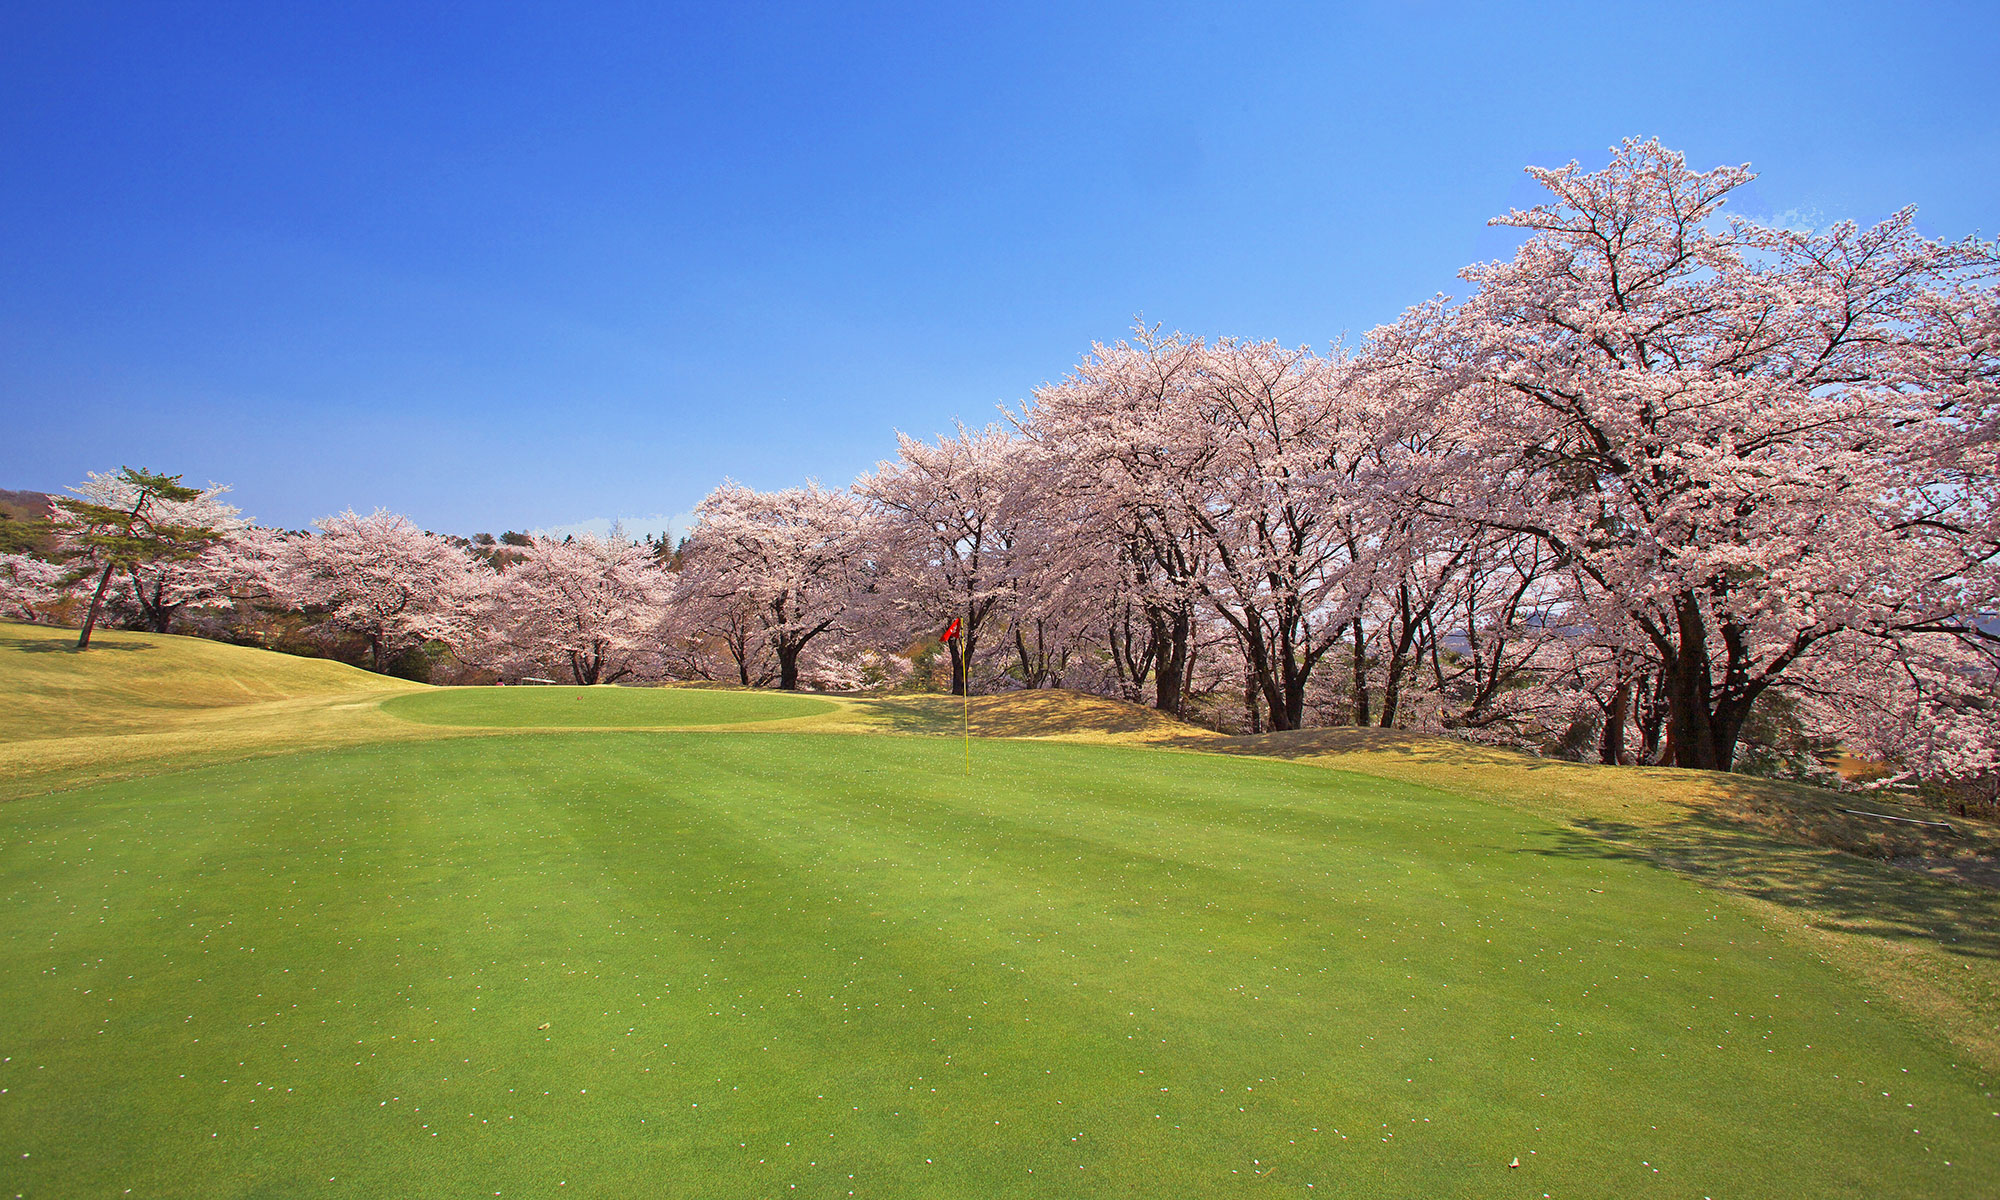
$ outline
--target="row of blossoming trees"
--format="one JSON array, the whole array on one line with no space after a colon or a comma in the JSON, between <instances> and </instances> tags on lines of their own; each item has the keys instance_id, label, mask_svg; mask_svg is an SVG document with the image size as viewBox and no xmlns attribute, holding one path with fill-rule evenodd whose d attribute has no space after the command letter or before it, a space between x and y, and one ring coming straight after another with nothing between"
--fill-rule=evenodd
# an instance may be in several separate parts
<instances>
[{"instance_id":1,"label":"row of blossoming trees","mask_svg":"<svg viewBox=\"0 0 2000 1200\"><path fill-rule=\"evenodd\" d=\"M958 618L964 655L950 655L952 690L1069 685L1251 730L1348 723L1452 731L1618 761L1730 770L1763 712L1929 776L1991 772L2000 749L2000 312L1993 245L1921 238L1907 210L1878 225L1798 232L1722 216L1724 197L1752 177L1741 167L1698 172L1655 143L1629 141L1604 171L1532 170L1552 198L1497 219L1529 234L1512 260L1468 268L1469 297L1421 303L1348 354L1139 330L1040 390L1003 425L926 442L901 436L897 456L844 490L718 488L678 548L593 538L537 539L500 555L422 532L399 516L342 514L303 536L251 529L210 491L167 519L220 531L210 544L127 571L128 605L160 629L179 607L251 595L362 643L377 669L402 647L429 641L502 676L718 678L787 688L880 685L934 661L936 628ZM17 610L38 568L7 559Z\"/></svg>"}]
</instances>

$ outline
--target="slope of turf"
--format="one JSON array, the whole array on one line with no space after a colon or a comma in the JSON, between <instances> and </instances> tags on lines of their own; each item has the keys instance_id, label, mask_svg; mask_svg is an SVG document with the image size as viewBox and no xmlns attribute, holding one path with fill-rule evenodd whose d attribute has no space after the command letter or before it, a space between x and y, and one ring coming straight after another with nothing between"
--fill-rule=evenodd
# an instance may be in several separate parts
<instances>
[{"instance_id":1,"label":"slope of turf","mask_svg":"<svg viewBox=\"0 0 2000 1200\"><path fill-rule=\"evenodd\" d=\"M431 690L390 699L381 706L389 715L423 724L508 728L555 727L685 727L763 722L833 712L837 705L827 700L787 693L678 688L556 687L493 688L471 687Z\"/></svg>"},{"instance_id":2,"label":"slope of turf","mask_svg":"<svg viewBox=\"0 0 2000 1200\"><path fill-rule=\"evenodd\" d=\"M0 622L0 683L4 683L6 703L0 706L0 741L150 731L169 719L198 711L288 700L338 698L416 689L422 685L365 672L334 661L304 658L183 636L106 630L95 633L89 651L75 651L76 630Z\"/></svg>"},{"instance_id":3,"label":"slope of turf","mask_svg":"<svg viewBox=\"0 0 2000 1200\"><path fill-rule=\"evenodd\" d=\"M376 706L386 697L422 689L422 685L360 671L342 664L179 636L100 630L85 653L74 650L75 630L0 622L0 801L64 788L258 755L286 754L309 748L462 735L463 731L418 725L381 716Z\"/></svg>"},{"instance_id":4,"label":"slope of turf","mask_svg":"<svg viewBox=\"0 0 2000 1200\"><path fill-rule=\"evenodd\" d=\"M0 805L0 1189L34 1195L621 1195L760 1196L1213 1195L1254 1189L1350 1196L1980 1196L2000 1192L1991 1086L1834 971L1687 882L1524 814L1424 788L1282 762L1051 743L980 742L970 778L948 740L813 735L576 733L361 748L247 762Z\"/></svg>"}]
</instances>

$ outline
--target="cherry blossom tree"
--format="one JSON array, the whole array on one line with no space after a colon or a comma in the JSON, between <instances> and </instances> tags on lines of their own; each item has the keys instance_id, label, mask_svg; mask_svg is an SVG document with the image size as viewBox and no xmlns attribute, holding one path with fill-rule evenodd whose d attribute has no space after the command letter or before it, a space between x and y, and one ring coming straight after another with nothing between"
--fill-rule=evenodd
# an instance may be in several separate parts
<instances>
[{"instance_id":1,"label":"cherry blossom tree","mask_svg":"<svg viewBox=\"0 0 2000 1200\"><path fill-rule=\"evenodd\" d=\"M1450 436L1451 446L1421 497L1433 511L1537 538L1575 574L1569 625L1601 631L1631 630L1635 650L1655 657L1666 695L1669 762L1726 771L1745 721L1764 692L1799 680L1820 643L1847 636L1895 640L1919 633L1951 636L1976 653L1995 642L1974 620L2000 597L1992 310L1993 247L1977 242L1940 243L1917 235L1909 210L1867 230L1846 222L1815 233L1720 219L1727 195L1752 177L1745 167L1696 171L1655 142L1626 141L1605 170L1531 169L1554 198L1496 220L1531 234L1512 260L1467 269L1475 293L1456 306L1433 300L1373 335L1368 364L1385 388Z\"/></svg>"},{"instance_id":2,"label":"cherry blossom tree","mask_svg":"<svg viewBox=\"0 0 2000 1200\"><path fill-rule=\"evenodd\" d=\"M64 595L63 571L55 565L26 554L0 554L0 616L32 622L46 620L48 608Z\"/></svg>"},{"instance_id":3,"label":"cherry blossom tree","mask_svg":"<svg viewBox=\"0 0 2000 1200\"><path fill-rule=\"evenodd\" d=\"M227 542L249 526L237 507L221 499L231 488L212 483L181 500L156 494L145 507L158 529L175 531L161 554L126 558L113 576L106 597L127 601L137 609L140 622L153 632L170 633L176 614L189 605L227 599L233 561ZM125 511L139 498L139 488L125 473L90 473L84 482L70 489L87 504L106 511ZM85 526L73 510L59 509L59 528L68 532L73 549Z\"/></svg>"},{"instance_id":4,"label":"cherry blossom tree","mask_svg":"<svg viewBox=\"0 0 2000 1200\"><path fill-rule=\"evenodd\" d=\"M181 484L180 477L127 467L114 474L91 473L86 482L70 490L77 495L56 500L55 525L62 554L98 574L77 644L78 650L87 649L114 577L126 572L137 582L145 572L198 557L221 533L203 521L214 515L209 501L222 489L212 484L208 491Z\"/></svg>"},{"instance_id":5,"label":"cherry blossom tree","mask_svg":"<svg viewBox=\"0 0 2000 1200\"><path fill-rule=\"evenodd\" d=\"M670 674L678 678L712 680L731 672L742 687L767 687L777 679L777 663L765 636L756 598L736 593L721 593L697 586L694 580L675 577L668 605L656 632Z\"/></svg>"},{"instance_id":6,"label":"cherry blossom tree","mask_svg":"<svg viewBox=\"0 0 2000 1200\"><path fill-rule=\"evenodd\" d=\"M289 539L274 581L280 602L317 614L319 632L357 636L366 643L372 669L382 673L395 652L433 639L459 647L474 633L493 578L467 551L444 538L421 530L405 516L379 509L365 517L350 510L315 523L318 532Z\"/></svg>"},{"instance_id":7,"label":"cherry blossom tree","mask_svg":"<svg viewBox=\"0 0 2000 1200\"><path fill-rule=\"evenodd\" d=\"M1025 445L997 426L974 432L960 426L955 437L941 437L934 445L899 434L899 457L858 480L853 490L874 508L877 519L870 524L874 560L886 606L877 608L908 636L939 628L955 616L960 622L960 653L953 657L952 694L969 694L969 671L989 631L1004 624L1017 591L1015 547L1031 502L1034 473L1024 469Z\"/></svg>"},{"instance_id":8,"label":"cherry blossom tree","mask_svg":"<svg viewBox=\"0 0 2000 1200\"><path fill-rule=\"evenodd\" d=\"M1968 778L2000 771L2000 675L1991 658L1951 635L1922 635L1892 639L1844 638L1828 643L1809 686L1801 689L1806 717L1820 735L1853 751L1898 766L1885 782L1894 783L1910 778Z\"/></svg>"},{"instance_id":9,"label":"cherry blossom tree","mask_svg":"<svg viewBox=\"0 0 2000 1200\"><path fill-rule=\"evenodd\" d=\"M1038 392L1026 422L1049 454L1094 468L1114 525L1133 530L1131 559L1162 568L1159 607L1166 616L1179 589L1199 597L1235 630L1273 729L1297 729L1304 720L1308 684L1316 668L1349 630L1369 590L1389 527L1375 467L1380 433L1369 392L1351 386L1347 364L1273 343L1164 337L1143 328L1135 342L1099 348L1068 381Z\"/></svg>"},{"instance_id":10,"label":"cherry blossom tree","mask_svg":"<svg viewBox=\"0 0 2000 1200\"><path fill-rule=\"evenodd\" d=\"M819 637L838 632L866 578L864 507L851 493L809 485L764 494L727 480L696 507L696 524L682 549L677 591L699 609L714 613L716 630L732 647L741 679L747 686L752 639L774 656L780 689L798 690L802 655Z\"/></svg>"},{"instance_id":11,"label":"cherry blossom tree","mask_svg":"<svg viewBox=\"0 0 2000 1200\"><path fill-rule=\"evenodd\" d=\"M1138 700L1142 683L1151 678L1156 709L1180 715L1190 675L1199 581L1207 569L1206 539L1185 516L1172 484L1178 473L1165 444L1150 428L1189 403L1201 376L1202 346L1142 326L1131 341L1096 345L1066 380L1037 389L1021 425L1026 436L1040 447L1041 496L1069 498L1072 511L1059 543L1075 572L1110 570L1098 599L1105 623L1103 634L1120 689L1127 699Z\"/></svg>"},{"instance_id":12,"label":"cherry blossom tree","mask_svg":"<svg viewBox=\"0 0 2000 1200\"><path fill-rule=\"evenodd\" d=\"M803 656L800 668L801 688L823 692L832 691L843 692L873 690L897 685L913 673L913 663L904 656L862 646L848 638L835 636L817 639Z\"/></svg>"},{"instance_id":13,"label":"cherry blossom tree","mask_svg":"<svg viewBox=\"0 0 2000 1200\"><path fill-rule=\"evenodd\" d=\"M614 532L606 538L584 533L563 538L531 537L519 556L500 572L489 601L490 623L500 643L517 656L538 664L559 662L578 686L612 683L631 674L652 651L668 592L668 578L649 549Z\"/></svg>"}]
</instances>

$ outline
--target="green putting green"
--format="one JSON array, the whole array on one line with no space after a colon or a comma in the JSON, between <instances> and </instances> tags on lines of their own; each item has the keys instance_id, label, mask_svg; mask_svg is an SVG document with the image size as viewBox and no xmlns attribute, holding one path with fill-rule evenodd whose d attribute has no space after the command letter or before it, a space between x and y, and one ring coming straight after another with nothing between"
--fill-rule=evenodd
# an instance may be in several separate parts
<instances>
[{"instance_id":1,"label":"green putting green","mask_svg":"<svg viewBox=\"0 0 2000 1200\"><path fill-rule=\"evenodd\" d=\"M1976 1196L2000 1194L2000 1126L1991 1085L1838 973L1719 898L1581 835L1448 793L1284 762L1050 743L979 742L970 777L952 740L823 735L569 733L377 746L249 761L0 805L0 1188L29 1195L337 1196L1320 1196Z\"/></svg>"},{"instance_id":2,"label":"green putting green","mask_svg":"<svg viewBox=\"0 0 2000 1200\"><path fill-rule=\"evenodd\" d=\"M472 688L433 689L386 700L382 710L401 719L432 725L490 727L674 727L739 724L771 721L835 711L836 705L829 701L795 694L686 688L552 687Z\"/></svg>"}]
</instances>

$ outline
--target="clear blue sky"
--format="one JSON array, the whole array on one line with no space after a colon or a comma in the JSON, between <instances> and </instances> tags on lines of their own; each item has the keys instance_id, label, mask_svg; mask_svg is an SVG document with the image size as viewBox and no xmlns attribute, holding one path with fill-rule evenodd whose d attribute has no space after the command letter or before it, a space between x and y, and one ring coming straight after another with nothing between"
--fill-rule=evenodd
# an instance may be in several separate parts
<instances>
[{"instance_id":1,"label":"clear blue sky","mask_svg":"<svg viewBox=\"0 0 2000 1200\"><path fill-rule=\"evenodd\" d=\"M1600 163L1619 137L1655 134L1702 166L1750 160L1763 174L1739 208L1790 220L1877 219L1912 203L1931 234L2000 233L2000 5L1674 4L930 5L430 6L389 4L4 5L0 18L0 487L52 489L127 462L229 483L252 516L290 527L343 508L393 507L434 529L466 533L685 511L726 474L758 487L845 482L893 450L892 429L922 434L986 420L1143 316L1172 328L1319 344L1362 334L1514 243L1485 219L1535 196L1523 164Z\"/></svg>"}]
</instances>

